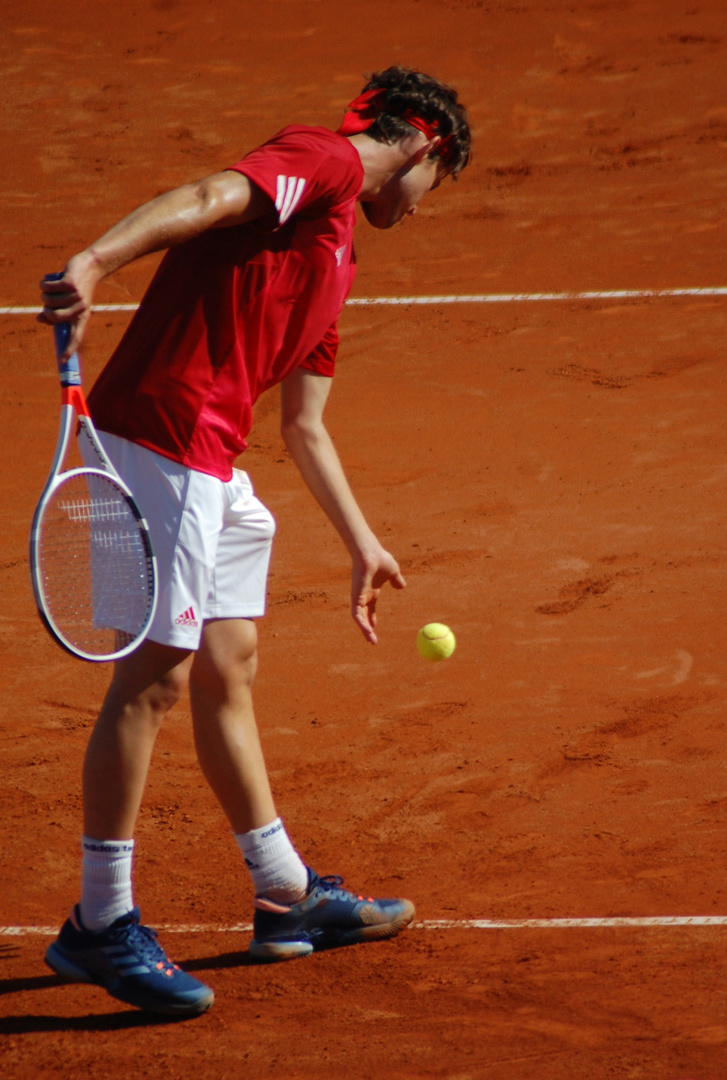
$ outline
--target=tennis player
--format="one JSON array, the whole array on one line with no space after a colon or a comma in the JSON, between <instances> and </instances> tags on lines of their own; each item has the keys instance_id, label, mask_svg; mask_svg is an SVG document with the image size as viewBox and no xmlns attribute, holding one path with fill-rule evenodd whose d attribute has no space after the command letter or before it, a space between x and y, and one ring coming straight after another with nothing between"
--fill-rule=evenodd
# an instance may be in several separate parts
<instances>
[{"instance_id":1,"label":"tennis player","mask_svg":"<svg viewBox=\"0 0 727 1080\"><path fill-rule=\"evenodd\" d=\"M394 66L373 76L348 110L340 130L290 125L225 171L161 196L133 212L67 264L62 280L42 283L44 323L73 322L68 354L79 347L98 281L137 258L168 249L127 331L89 395L90 412L116 468L132 489L150 526L159 566L159 604L148 638L135 653L117 663L85 756L81 897L46 956L50 968L71 980L99 984L115 997L145 1010L182 1015L202 1012L213 1003L213 991L172 963L141 919L132 896L133 835L157 732L167 711L189 689L196 746L201 766L228 819L252 879L255 901L252 955L271 962L306 955L318 949L393 936L412 920L415 906L407 900L369 898L349 893L338 876L319 877L303 861L289 838L273 800L254 717L251 693L256 664L256 618L263 616L274 521L235 462L246 446L254 402L268 387L281 384L281 429L287 447L308 486L339 533L352 561L351 610L367 642L376 643L376 603L382 586L405 587L397 561L375 537L353 495L323 421L338 345L337 320L354 277L353 231L357 200L371 225L385 230L413 213L421 199L448 175L456 176L470 159L470 134L464 109L454 90L421 73Z\"/></svg>"}]
</instances>

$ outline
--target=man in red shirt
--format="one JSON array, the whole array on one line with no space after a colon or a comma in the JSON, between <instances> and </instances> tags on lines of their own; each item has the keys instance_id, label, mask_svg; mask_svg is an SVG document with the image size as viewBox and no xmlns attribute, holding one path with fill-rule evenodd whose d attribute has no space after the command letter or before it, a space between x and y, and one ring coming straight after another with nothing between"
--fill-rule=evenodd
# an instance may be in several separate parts
<instances>
[{"instance_id":1,"label":"man in red shirt","mask_svg":"<svg viewBox=\"0 0 727 1080\"><path fill-rule=\"evenodd\" d=\"M159 567L159 602L149 636L136 652L118 663L88 746L84 766L84 824L81 898L46 955L52 969L72 980L99 984L115 997L144 1009L181 1015L199 1013L213 1004L213 991L169 961L132 902L131 875L134 830L156 735L165 713L189 687L197 751L202 768L230 822L256 891L252 955L279 961L333 946L393 936L414 918L414 906L407 900L375 900L348 893L338 877L319 877L303 863L277 815L255 724L251 693L256 663L256 617L262 616L274 521L234 462L246 445L255 399L270 386L281 384L282 435L300 473L345 543L352 560L351 613L369 643L376 643L376 601L383 584L406 585L395 559L378 541L358 507L323 421L338 345L337 320L354 278L353 230L357 200L373 227L388 228L415 211L422 196L468 164L471 143L465 112L452 89L425 75L395 66L373 76L337 131L292 125L223 172L165 194L132 213L68 263L62 280L43 282L43 321L73 323L68 355L79 346L97 285L108 274L144 254L168 249L134 319L89 395L90 411L114 464L134 492L150 525Z\"/></svg>"}]
</instances>

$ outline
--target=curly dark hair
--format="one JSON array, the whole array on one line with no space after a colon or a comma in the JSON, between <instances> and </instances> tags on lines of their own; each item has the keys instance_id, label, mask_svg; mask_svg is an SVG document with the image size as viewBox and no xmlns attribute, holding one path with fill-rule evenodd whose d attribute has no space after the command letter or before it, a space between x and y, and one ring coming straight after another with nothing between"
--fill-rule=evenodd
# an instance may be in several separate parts
<instances>
[{"instance_id":1,"label":"curly dark hair","mask_svg":"<svg viewBox=\"0 0 727 1080\"><path fill-rule=\"evenodd\" d=\"M455 176L468 164L471 156L471 135L465 108L459 101L457 92L446 84L425 74L396 65L370 76L363 90L382 89L386 91L382 110L365 133L377 141L391 144L412 133L412 128L401 115L409 110L426 121L437 121L442 138L446 141L446 162L448 173ZM445 156L435 149L431 156Z\"/></svg>"}]
</instances>

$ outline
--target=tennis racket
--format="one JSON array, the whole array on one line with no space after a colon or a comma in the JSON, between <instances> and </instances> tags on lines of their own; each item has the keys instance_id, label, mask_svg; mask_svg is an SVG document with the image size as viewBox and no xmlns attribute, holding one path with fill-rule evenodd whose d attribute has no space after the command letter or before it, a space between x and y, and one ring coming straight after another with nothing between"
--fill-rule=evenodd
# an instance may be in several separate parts
<instances>
[{"instance_id":1,"label":"tennis racket","mask_svg":"<svg viewBox=\"0 0 727 1080\"><path fill-rule=\"evenodd\" d=\"M51 471L33 517L30 540L30 568L35 599L41 619L54 639L74 656L90 661L114 661L130 654L146 636L156 607L156 565L148 529L131 493L107 457L91 420L82 388L78 353L65 360L61 359L72 330L68 322L54 327L62 400L59 432ZM61 471L75 420L98 460L93 465ZM53 274L45 280L60 280L63 274Z\"/></svg>"}]
</instances>

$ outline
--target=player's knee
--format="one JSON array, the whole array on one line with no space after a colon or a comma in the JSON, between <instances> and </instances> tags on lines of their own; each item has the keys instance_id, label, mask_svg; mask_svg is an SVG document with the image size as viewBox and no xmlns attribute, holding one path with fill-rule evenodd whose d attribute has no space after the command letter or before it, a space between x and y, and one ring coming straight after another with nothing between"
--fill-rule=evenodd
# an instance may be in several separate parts
<instances>
[{"instance_id":1,"label":"player's knee","mask_svg":"<svg viewBox=\"0 0 727 1080\"><path fill-rule=\"evenodd\" d=\"M256 656L220 667L207 664L194 667L190 679L190 691L194 699L197 694L203 694L206 698L221 702L234 700L241 691L249 690L253 684L256 667Z\"/></svg>"},{"instance_id":2,"label":"player's knee","mask_svg":"<svg viewBox=\"0 0 727 1080\"><path fill-rule=\"evenodd\" d=\"M175 671L166 674L143 686L136 686L118 679L113 681L107 694L106 704L111 711L119 711L124 715L137 720L142 717L149 723L158 726L172 707L176 704L185 692L187 684L186 675Z\"/></svg>"},{"instance_id":3,"label":"player's knee","mask_svg":"<svg viewBox=\"0 0 727 1080\"><path fill-rule=\"evenodd\" d=\"M177 703L186 691L188 684L188 674L185 669L175 668L165 674L147 691L150 703L159 714L163 715Z\"/></svg>"},{"instance_id":4,"label":"player's knee","mask_svg":"<svg viewBox=\"0 0 727 1080\"><path fill-rule=\"evenodd\" d=\"M191 654L178 649L173 649L147 640L138 650L116 664L108 694L108 698L123 708L140 709L150 715L161 719L186 691L189 669L192 659Z\"/></svg>"},{"instance_id":5,"label":"player's knee","mask_svg":"<svg viewBox=\"0 0 727 1080\"><path fill-rule=\"evenodd\" d=\"M257 667L257 635L255 624L250 620L221 620L216 623L206 624L201 647L195 656L190 675L191 690L197 689L219 697L228 697L238 687L250 687L253 683Z\"/></svg>"}]
</instances>

